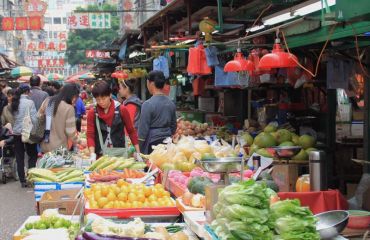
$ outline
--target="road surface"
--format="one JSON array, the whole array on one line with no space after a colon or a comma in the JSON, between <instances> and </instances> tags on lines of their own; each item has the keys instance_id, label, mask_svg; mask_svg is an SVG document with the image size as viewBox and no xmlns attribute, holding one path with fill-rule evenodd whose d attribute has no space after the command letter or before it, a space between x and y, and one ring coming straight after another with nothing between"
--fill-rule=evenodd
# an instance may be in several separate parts
<instances>
[{"instance_id":1,"label":"road surface","mask_svg":"<svg viewBox=\"0 0 370 240\"><path fill-rule=\"evenodd\" d=\"M11 240L13 235L20 226L27 218L27 217L32 215L36 215L34 195L32 188L21 188L20 183L13 180L9 179L9 183L5 184L0 183L0 240Z\"/></svg>"}]
</instances>

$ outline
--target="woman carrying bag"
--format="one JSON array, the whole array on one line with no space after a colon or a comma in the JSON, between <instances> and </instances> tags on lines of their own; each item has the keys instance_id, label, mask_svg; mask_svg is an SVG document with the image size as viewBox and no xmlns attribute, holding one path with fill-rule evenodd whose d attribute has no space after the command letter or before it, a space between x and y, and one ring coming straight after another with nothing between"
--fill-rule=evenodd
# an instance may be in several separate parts
<instances>
[{"instance_id":1,"label":"woman carrying bag","mask_svg":"<svg viewBox=\"0 0 370 240\"><path fill-rule=\"evenodd\" d=\"M36 166L37 156L37 145L26 142L27 134L28 132L28 138L30 137L30 133L33 125L37 125L37 113L35 105L33 101L29 98L30 92L30 88L28 85L22 84L16 91L11 104L11 111L14 117L14 124L13 129L15 148L15 153L17 165L17 169L20 182L22 187L26 187L24 156L26 150L28 157L28 168L32 168ZM25 121L28 121L28 124L25 124Z\"/></svg>"},{"instance_id":2,"label":"woman carrying bag","mask_svg":"<svg viewBox=\"0 0 370 240\"><path fill-rule=\"evenodd\" d=\"M125 138L125 128L137 152L139 152L138 138L136 131L130 118L129 112L118 102L112 99L110 86L104 81L100 81L93 86L92 93L98 105L88 111L87 116L87 143L90 153L90 159L95 160L96 156L105 155L127 157L127 152Z\"/></svg>"}]
</instances>

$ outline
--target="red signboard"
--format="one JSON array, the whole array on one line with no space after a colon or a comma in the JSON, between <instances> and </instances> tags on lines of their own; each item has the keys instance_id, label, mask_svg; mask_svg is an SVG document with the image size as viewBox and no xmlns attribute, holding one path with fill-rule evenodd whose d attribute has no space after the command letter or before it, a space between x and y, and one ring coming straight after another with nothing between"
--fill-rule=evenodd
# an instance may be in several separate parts
<instances>
[{"instance_id":1,"label":"red signboard","mask_svg":"<svg viewBox=\"0 0 370 240\"><path fill-rule=\"evenodd\" d=\"M14 30L14 18L9 17L6 17L2 18L2 29L3 31L7 31Z\"/></svg>"},{"instance_id":2,"label":"red signboard","mask_svg":"<svg viewBox=\"0 0 370 240\"><path fill-rule=\"evenodd\" d=\"M67 46L66 42L47 42L42 41L38 42L29 42L27 45L25 50L28 51L59 51L61 52L66 51L67 47Z\"/></svg>"},{"instance_id":3,"label":"red signboard","mask_svg":"<svg viewBox=\"0 0 370 240\"><path fill-rule=\"evenodd\" d=\"M16 24L15 28L17 29L15 30L25 30L29 29L28 22L28 18L26 17L17 17L16 19L15 17Z\"/></svg>"},{"instance_id":4,"label":"red signboard","mask_svg":"<svg viewBox=\"0 0 370 240\"><path fill-rule=\"evenodd\" d=\"M38 0L29 0L24 2L24 9L28 17L29 16L43 16L45 13L47 9L48 4L45 2Z\"/></svg>"},{"instance_id":5,"label":"red signboard","mask_svg":"<svg viewBox=\"0 0 370 240\"><path fill-rule=\"evenodd\" d=\"M39 59L38 62L38 67L40 68L57 67L64 67L64 59Z\"/></svg>"},{"instance_id":6,"label":"red signboard","mask_svg":"<svg viewBox=\"0 0 370 240\"><path fill-rule=\"evenodd\" d=\"M108 52L97 50L86 50L85 54L86 58L96 58L105 59L110 58L110 53Z\"/></svg>"},{"instance_id":7,"label":"red signboard","mask_svg":"<svg viewBox=\"0 0 370 240\"><path fill-rule=\"evenodd\" d=\"M42 20L40 16L31 16L33 17L29 17L29 29L32 30L41 30L42 26Z\"/></svg>"}]
</instances>

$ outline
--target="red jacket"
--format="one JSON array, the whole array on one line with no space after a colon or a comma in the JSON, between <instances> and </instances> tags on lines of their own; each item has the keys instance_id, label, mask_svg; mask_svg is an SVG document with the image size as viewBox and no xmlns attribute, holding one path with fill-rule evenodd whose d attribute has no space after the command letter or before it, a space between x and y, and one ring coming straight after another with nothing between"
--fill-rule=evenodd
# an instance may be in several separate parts
<instances>
[{"instance_id":1,"label":"red jacket","mask_svg":"<svg viewBox=\"0 0 370 240\"><path fill-rule=\"evenodd\" d=\"M130 138L133 145L139 144L138 143L138 138L137 133L134 127L128 111L122 104L120 107L120 112L122 119L124 122L125 129ZM87 130L86 134L87 138L87 143L88 147L95 147L95 113L94 108L91 108L87 113ZM107 113L104 113L104 110L98 106L97 105L97 110L99 117L100 118L105 122L107 126L111 126L114 116L115 109L115 105L113 100L111 100L111 104Z\"/></svg>"}]
</instances>

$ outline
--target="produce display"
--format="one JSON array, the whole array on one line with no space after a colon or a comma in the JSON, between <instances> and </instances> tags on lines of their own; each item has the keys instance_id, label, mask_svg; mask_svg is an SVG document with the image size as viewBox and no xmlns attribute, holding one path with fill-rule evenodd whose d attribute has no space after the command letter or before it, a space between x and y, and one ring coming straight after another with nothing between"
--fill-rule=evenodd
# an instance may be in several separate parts
<instances>
[{"instance_id":1,"label":"produce display","mask_svg":"<svg viewBox=\"0 0 370 240\"><path fill-rule=\"evenodd\" d=\"M141 162L135 162L134 158L130 158L126 159L122 157L118 158L119 157L102 156L91 165L87 170L90 171L101 170L99 169L108 170L123 170L126 168L137 170L144 169L146 166L146 164Z\"/></svg>"},{"instance_id":2,"label":"produce display","mask_svg":"<svg viewBox=\"0 0 370 240\"><path fill-rule=\"evenodd\" d=\"M298 200L291 200L277 201L277 196L275 192L269 188L263 183L258 183L252 180L244 182L233 184L224 188L220 193L218 201L214 206L213 213L216 218L210 225L213 230L220 239L252 239L257 240L268 239L298 239L303 240L320 239L315 225L317 220L308 208L301 207Z\"/></svg>"},{"instance_id":3,"label":"produce display","mask_svg":"<svg viewBox=\"0 0 370 240\"><path fill-rule=\"evenodd\" d=\"M155 239L160 240L187 240L188 238L187 234L183 231L183 227L173 224L165 226L153 226L149 224L144 223L140 218L135 218L134 220L127 223L117 223L111 220L106 219L98 216L94 214L88 214L87 217L88 221L87 225L84 229L84 233L76 239L83 240L114 240L119 239L132 240L136 239L145 240Z\"/></svg>"},{"instance_id":4,"label":"produce display","mask_svg":"<svg viewBox=\"0 0 370 240\"><path fill-rule=\"evenodd\" d=\"M27 178L27 180L31 182L55 182L59 183L80 182L84 182L85 180L84 174L82 170L80 170L73 168L69 168L55 173L52 171L47 169L37 168L33 168L28 171Z\"/></svg>"},{"instance_id":5,"label":"produce display","mask_svg":"<svg viewBox=\"0 0 370 240\"><path fill-rule=\"evenodd\" d=\"M89 178L88 181L93 183L98 182L115 182L120 179L137 178L141 178L145 176L145 173L140 171L139 171L126 168L121 172L113 170L107 170L101 169L93 172L89 174Z\"/></svg>"},{"instance_id":6,"label":"produce display","mask_svg":"<svg viewBox=\"0 0 370 240\"><path fill-rule=\"evenodd\" d=\"M215 141L210 144L204 140L197 140L192 137L183 137L176 143L161 144L153 147L154 151L149 155L143 155L143 157L148 159L152 162L157 166L163 170L179 170L185 172L189 172L197 166L193 163L197 158L198 160L211 159L217 157L233 157L238 156L240 149L233 149L231 145L224 141Z\"/></svg>"},{"instance_id":7,"label":"produce display","mask_svg":"<svg viewBox=\"0 0 370 240\"><path fill-rule=\"evenodd\" d=\"M308 160L308 152L315 150L316 140L311 136L306 134L299 136L293 132L286 129L277 129L276 125L270 124L264 128L263 132L259 133L254 139L248 132L244 132L241 136L241 144L247 149L247 154L250 155L256 153L262 156L272 158L277 157L276 152L272 147L281 146L279 147L300 146L302 149L296 155L291 158L292 160L303 161Z\"/></svg>"},{"instance_id":8,"label":"produce display","mask_svg":"<svg viewBox=\"0 0 370 240\"><path fill-rule=\"evenodd\" d=\"M200 123L196 121L191 121L193 122L181 120L177 122L177 128L176 132L174 136L175 139L180 137L182 136L186 136L201 137L214 135L217 133L216 132L213 127L211 127L206 123Z\"/></svg>"},{"instance_id":9,"label":"produce display","mask_svg":"<svg viewBox=\"0 0 370 240\"><path fill-rule=\"evenodd\" d=\"M60 215L56 209L46 209L38 221L31 222L27 222L21 232L23 239L29 239L27 240L36 239L40 240L43 239L48 239L42 236L49 237L49 238L55 234L55 236L63 237L62 239L75 239L75 238L79 231L80 227L79 223L73 222L63 215Z\"/></svg>"},{"instance_id":10,"label":"produce display","mask_svg":"<svg viewBox=\"0 0 370 240\"><path fill-rule=\"evenodd\" d=\"M59 168L63 166L67 163L72 163L73 161L73 157L72 153L65 148L62 147L55 150L45 154L37 161L36 166L38 168L44 168L48 169L53 168Z\"/></svg>"},{"instance_id":11,"label":"produce display","mask_svg":"<svg viewBox=\"0 0 370 240\"><path fill-rule=\"evenodd\" d=\"M85 189L84 194L87 199L89 203L89 208L94 209L106 209L113 208L117 209L132 208L163 207L171 207L175 206L174 200L170 197L170 193L164 189L164 188L161 184L157 184L154 186L149 187L142 184L131 184L126 182L122 179L119 179L116 184L106 184L98 183L92 184L90 189Z\"/></svg>"},{"instance_id":12,"label":"produce display","mask_svg":"<svg viewBox=\"0 0 370 240\"><path fill-rule=\"evenodd\" d=\"M204 208L205 206L205 196L201 194L194 194L190 192L186 192L181 198L182 201L184 205L196 208Z\"/></svg>"}]
</instances>

